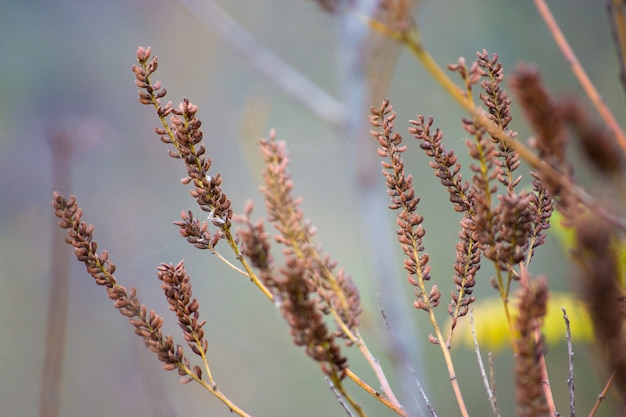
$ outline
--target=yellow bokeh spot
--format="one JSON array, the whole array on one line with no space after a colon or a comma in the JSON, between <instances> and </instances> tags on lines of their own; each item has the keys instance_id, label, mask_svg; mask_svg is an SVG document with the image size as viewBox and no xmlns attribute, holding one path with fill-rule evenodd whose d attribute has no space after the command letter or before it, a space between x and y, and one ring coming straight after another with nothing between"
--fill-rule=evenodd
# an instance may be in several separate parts
<instances>
[{"instance_id":1,"label":"yellow bokeh spot","mask_svg":"<svg viewBox=\"0 0 626 417\"><path fill-rule=\"evenodd\" d=\"M572 341L576 343L585 343L593 340L593 330L591 322L583 303L575 294L562 292L551 292L548 303L548 310L543 322L542 331L546 341L550 345L566 342L566 328L562 310L564 307L570 322L570 329L572 336ZM493 298L473 304L474 327L481 350L485 350L495 352L510 347L512 338L506 318L502 301L498 298ZM459 344L472 348L474 344L468 316L459 319L452 341L452 345ZM513 326L517 315L517 307L514 300L510 304Z\"/></svg>"}]
</instances>

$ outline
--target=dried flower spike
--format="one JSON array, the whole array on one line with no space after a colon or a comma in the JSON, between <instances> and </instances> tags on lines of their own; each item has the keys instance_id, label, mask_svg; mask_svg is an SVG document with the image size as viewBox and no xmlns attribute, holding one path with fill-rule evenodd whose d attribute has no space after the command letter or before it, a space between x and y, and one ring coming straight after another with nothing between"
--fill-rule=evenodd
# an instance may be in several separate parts
<instances>
[{"instance_id":1,"label":"dried flower spike","mask_svg":"<svg viewBox=\"0 0 626 417\"><path fill-rule=\"evenodd\" d=\"M518 413L518 417L532 417L547 416L549 410L543 390L543 377L539 361L543 355L543 342L535 338L547 309L548 289L547 280L542 277L532 280L528 276L521 280L528 285L523 285L519 301L519 313L516 325L519 335L516 339L517 351L515 375L516 376Z\"/></svg>"},{"instance_id":2,"label":"dried flower spike","mask_svg":"<svg viewBox=\"0 0 626 417\"><path fill-rule=\"evenodd\" d=\"M299 206L302 199L292 197L293 183L288 169L289 158L285 141L276 141L275 131L271 131L269 139L261 139L261 148L266 165L263 175L265 184L261 189L264 195L269 220L278 232L275 240L284 245L284 253L286 257L294 256L307 264L303 266L308 272L303 275L317 291L321 302L318 308L325 314L332 314L337 324L336 334L350 343L356 342L354 331L358 325L358 317L361 312L360 298L351 277L340 272L335 274L336 263L328 257L322 257L320 247L313 247L313 240L315 229L310 222L304 220L304 215Z\"/></svg>"},{"instance_id":3,"label":"dried flower spike","mask_svg":"<svg viewBox=\"0 0 626 417\"><path fill-rule=\"evenodd\" d=\"M531 144L539 151L539 157L548 162L552 167L565 174L569 175L571 169L565 159L565 146L567 138L565 133L563 116L559 108L542 83L540 74L536 68L530 66L520 65L510 77L510 84L518 99L523 111L531 125L536 136ZM560 187L555 184L546 184L549 190L554 194L558 192Z\"/></svg>"},{"instance_id":4,"label":"dried flower spike","mask_svg":"<svg viewBox=\"0 0 626 417\"><path fill-rule=\"evenodd\" d=\"M124 287L118 284L114 274L116 267L109 259L108 251L104 251L99 255L97 251L97 244L93 239L94 227L82 221L82 211L77 204L74 195L68 200L55 191L53 203L55 214L60 220L58 225L62 228L68 229L67 243L74 247L74 252L78 260L84 263L88 272L95 280L96 284L106 287L107 294L121 314L127 317L135 329L135 333L143 339L146 346L157 355L158 359L163 363L163 368L167 370L177 369L179 374L184 377L188 376L187 371L189 362L183 354L182 347L174 344L172 337L163 335L162 330L163 319L153 311L148 312L147 308L139 302L134 287L129 291Z\"/></svg>"},{"instance_id":5,"label":"dried flower spike","mask_svg":"<svg viewBox=\"0 0 626 417\"><path fill-rule=\"evenodd\" d=\"M382 127L382 131L374 130L370 132L373 137L377 139L379 144L378 155L384 158L388 158L391 162L381 161L383 168L382 172L386 180L387 191L391 200L390 209L395 210L400 209L398 214L397 221L399 228L396 232L398 239L407 258L404 262L405 269L409 272L408 280L413 286L417 287L416 292L417 299L414 303L415 307L429 312L438 304L439 298L438 291L433 287L435 293L426 289L425 282L430 279L430 267L428 263L428 256L424 251L422 241L425 231L422 226L423 217L416 213L416 209L420 200L415 195L412 176L405 174L403 161L401 156L406 150L406 146L400 146L402 138L398 133L393 131L396 114L387 98L378 109L371 108L370 122L373 127L378 128Z\"/></svg>"},{"instance_id":6,"label":"dried flower spike","mask_svg":"<svg viewBox=\"0 0 626 417\"><path fill-rule=\"evenodd\" d=\"M335 343L334 338L330 333L317 306L317 302L310 296L316 292L315 288L306 277L308 266L305 260L289 255L285 267L281 269L283 277L277 284L282 302L281 310L291 329L291 333L296 345L305 347L307 355L319 362L323 372L332 377L344 378L348 363L347 359L341 355L341 348Z\"/></svg>"},{"instance_id":7,"label":"dried flower spike","mask_svg":"<svg viewBox=\"0 0 626 417\"><path fill-rule=\"evenodd\" d=\"M169 155L174 158L183 160L187 169L187 176L180 181L184 184L193 183L194 188L190 193L202 210L210 213L210 219L213 224L225 230L229 228L232 215L231 202L223 192L221 188L222 179L219 173L212 175L208 175L213 161L205 155L206 149L202 143L203 133L201 129L201 122L197 117L198 107L186 98L179 104L178 109L174 109L170 101L163 107L160 101L167 93L160 82L153 83L150 77L156 70L158 66L157 57L152 57L150 48L139 47L137 53L138 65L134 65L132 69L136 76L136 84L139 88L139 101L143 104L154 105L162 126L154 129L164 143L172 144L176 150L169 149ZM171 114L170 121L165 120Z\"/></svg>"},{"instance_id":8,"label":"dried flower spike","mask_svg":"<svg viewBox=\"0 0 626 417\"><path fill-rule=\"evenodd\" d=\"M233 220L245 226L237 230L237 236L241 243L241 252L259 272L258 274L260 279L270 292L276 295L276 284L274 268L274 263L270 248L269 236L265 231L263 220L253 223L250 218L253 208L253 204L250 200L246 205L243 215L235 215Z\"/></svg>"},{"instance_id":9,"label":"dried flower spike","mask_svg":"<svg viewBox=\"0 0 626 417\"><path fill-rule=\"evenodd\" d=\"M192 290L189 276L185 271L183 262L181 261L176 266L163 263L157 270L157 275L162 284L161 286L170 305L168 308L176 314L179 325L183 332L185 340L194 353L200 356L204 357L207 350L208 343L204 336L204 332L202 328L207 321L199 322L198 301L192 297Z\"/></svg>"}]
</instances>

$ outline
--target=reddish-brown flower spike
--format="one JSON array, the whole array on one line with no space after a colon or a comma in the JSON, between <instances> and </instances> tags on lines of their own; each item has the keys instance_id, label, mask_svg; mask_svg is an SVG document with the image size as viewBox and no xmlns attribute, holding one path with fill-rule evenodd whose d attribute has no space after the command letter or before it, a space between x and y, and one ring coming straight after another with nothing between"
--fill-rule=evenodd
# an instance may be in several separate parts
<instances>
[{"instance_id":1,"label":"reddish-brown flower spike","mask_svg":"<svg viewBox=\"0 0 626 417\"><path fill-rule=\"evenodd\" d=\"M522 64L509 78L511 86L516 95L521 106L536 135L532 144L539 152L539 156L561 172L569 176L571 169L565 158L565 146L567 138L565 132L563 114L542 83L540 74L536 68ZM558 185L545 182L550 192L556 195L560 189Z\"/></svg>"},{"instance_id":2,"label":"reddish-brown flower spike","mask_svg":"<svg viewBox=\"0 0 626 417\"><path fill-rule=\"evenodd\" d=\"M132 70L135 74L136 78L135 84L139 87L139 100L141 104L154 105L160 108L160 103L158 99L164 97L166 93L159 82L151 84L150 76L158 69L158 60L157 56L151 57L151 47L145 48L140 46L137 51L137 58L139 65L133 65Z\"/></svg>"},{"instance_id":3,"label":"reddish-brown flower spike","mask_svg":"<svg viewBox=\"0 0 626 417\"><path fill-rule=\"evenodd\" d=\"M472 213L472 199L475 191L466 180L464 183L461 173L460 175L461 165L457 162L457 158L452 150L446 150L442 143L443 133L437 128L434 133L430 131L434 121L432 117L425 118L424 116L418 115L417 119L409 121L413 126L408 130L420 143L420 147L425 151L426 155L433 159L429 164L441 182L448 190L455 211Z\"/></svg>"},{"instance_id":4,"label":"reddish-brown flower spike","mask_svg":"<svg viewBox=\"0 0 626 417\"><path fill-rule=\"evenodd\" d=\"M189 210L187 211L182 211L181 214L182 221L177 221L172 223L179 227L179 232L181 236L187 239L187 241L199 249L208 249L214 252L216 244L225 236L221 230L216 230L212 235L208 227L208 221L201 222L193 216L192 212Z\"/></svg>"},{"instance_id":5,"label":"reddish-brown flower spike","mask_svg":"<svg viewBox=\"0 0 626 417\"><path fill-rule=\"evenodd\" d=\"M448 307L448 312L452 318L452 322L451 331L455 328L458 318L466 315L469 310L469 305L475 301L476 297L472 295L475 284L475 276L480 268L481 256L481 245L472 238L472 218L467 215L460 221L461 229L459 236L460 240L456 246L456 259L454 265L455 275L453 279L456 286L456 291L452 292L452 299Z\"/></svg>"},{"instance_id":6,"label":"reddish-brown flower spike","mask_svg":"<svg viewBox=\"0 0 626 417\"><path fill-rule=\"evenodd\" d=\"M520 336L516 339L517 351L515 373L516 377L518 412L518 417L535 417L547 415L548 407L542 386L544 382L539 361L543 353L543 343L536 340L536 334L547 311L548 290L547 281L543 276L532 281L528 276L520 281L527 283L522 288L518 307L519 314L516 321L516 326ZM526 274L526 270L522 270L522 274Z\"/></svg>"},{"instance_id":7,"label":"reddish-brown flower spike","mask_svg":"<svg viewBox=\"0 0 626 417\"><path fill-rule=\"evenodd\" d=\"M420 200L415 195L413 184L413 176L405 174L402 153L406 151L406 146L401 146L402 138L398 133L394 132L394 122L396 115L387 98L378 109L371 108L370 122L373 127L383 127L382 131L372 130L371 135L376 138L380 146L378 152L380 156L389 159L381 162L383 168L382 172L386 180L387 191L391 200L389 208L394 210L398 209L397 222L399 228L396 232L399 241L406 256L404 263L405 268L409 273L407 278L410 283L418 288L415 293L418 299L414 302L415 308L428 310L433 307L430 303L430 296L424 292L424 282L430 279L430 268L427 263L428 256L424 251L422 241L425 231L422 226L423 217L416 213L417 206ZM436 301L436 297L431 299Z\"/></svg>"},{"instance_id":8,"label":"reddish-brown flower spike","mask_svg":"<svg viewBox=\"0 0 626 417\"><path fill-rule=\"evenodd\" d=\"M277 281L277 288L281 302L281 310L284 317L290 326L292 336L296 345L305 347L307 355L319 362L323 372L330 376L334 375L343 378L348 367L347 359L341 355L341 348L336 344L334 336L330 334L321 314L312 295L316 293L316 287L305 277L309 272L307 261L290 255L286 260L285 267L280 271L284 278Z\"/></svg>"},{"instance_id":9,"label":"reddish-brown flower spike","mask_svg":"<svg viewBox=\"0 0 626 417\"><path fill-rule=\"evenodd\" d=\"M500 202L494 211L495 218L494 244L485 248L485 256L489 259L493 260L503 270L509 270L511 265L515 265L523 261L526 255L525 250L528 246L528 239L533 229L533 213L531 207L533 196L529 193L522 193L520 194L511 194L498 196Z\"/></svg>"},{"instance_id":10,"label":"reddish-brown flower spike","mask_svg":"<svg viewBox=\"0 0 626 417\"><path fill-rule=\"evenodd\" d=\"M55 210L55 215L60 218L59 226L68 230L67 243L74 247L77 259L85 264L88 272L94 279L96 284L106 287L107 296L114 302L115 308L124 316L128 318L130 323L135 329L135 333L143 339L146 346L154 352L167 370L177 369L181 372L180 366L184 359L181 346L175 347L171 336L164 336L162 332L163 319L152 310L148 313L147 308L138 300L134 287L129 291L124 287L118 284L114 274L115 266L109 259L108 251L103 251L100 255L96 252L97 244L93 239L94 227L82 221L82 211L78 206L74 197L70 197L69 201L55 191L52 204Z\"/></svg>"},{"instance_id":11,"label":"reddish-brown flower spike","mask_svg":"<svg viewBox=\"0 0 626 417\"><path fill-rule=\"evenodd\" d=\"M555 206L554 201L551 194L540 180L538 179L537 174L530 172L534 179L532 182L533 193L531 193L531 204L530 206L532 221L531 220L532 228L524 249L531 255L527 260L528 262L534 254L534 248L544 244L546 236L545 232L550 226L550 218Z\"/></svg>"},{"instance_id":12,"label":"reddish-brown flower spike","mask_svg":"<svg viewBox=\"0 0 626 417\"><path fill-rule=\"evenodd\" d=\"M237 229L237 235L240 242L242 254L248 259L253 266L259 270L259 278L270 292L274 293L276 289L275 275L274 270L274 262L270 247L269 236L264 227L263 221L260 220L253 224L250 218L253 208L253 203L249 200L246 204L243 215L234 215L233 219L244 226Z\"/></svg>"},{"instance_id":13,"label":"reddish-brown flower spike","mask_svg":"<svg viewBox=\"0 0 626 417\"><path fill-rule=\"evenodd\" d=\"M192 289L189 275L185 272L183 260L175 266L171 264L161 264L157 271L157 276L162 282L162 286L171 311L175 312L180 328L183 330L184 338L194 353L203 357L204 352L199 351L205 349L207 345L202 327L206 321L198 322L199 314L198 310L199 304L195 298L192 298Z\"/></svg>"},{"instance_id":14,"label":"reddish-brown flower spike","mask_svg":"<svg viewBox=\"0 0 626 417\"><path fill-rule=\"evenodd\" d=\"M164 143L172 144L174 148L168 150L169 155L174 158L183 160L187 169L187 176L181 180L185 184L193 183L194 188L190 193L202 209L210 214L210 220L212 224L222 229L229 228L232 215L231 202L223 192L221 188L221 177L219 173L211 176L208 174L212 164L211 159L205 156L206 150L202 143L203 135L201 128L201 122L197 117L198 107L186 98L179 105L177 109L173 108L172 103L168 102L164 107L159 100L166 95L166 91L158 81L153 83L149 77L157 70L158 62L156 57L151 57L151 49L139 47L137 53L138 65L134 65L132 69L136 76L136 83L139 87L140 103L145 104L150 104L155 107L162 124L154 130ZM172 114L169 124L165 118Z\"/></svg>"},{"instance_id":15,"label":"reddish-brown flower spike","mask_svg":"<svg viewBox=\"0 0 626 417\"><path fill-rule=\"evenodd\" d=\"M477 63L480 76L485 78L481 82L481 86L485 92L479 96L488 110L491 119L499 126L505 130L512 119L510 112L510 108L511 100L506 92L501 88L501 84L504 78L504 73L501 64L498 59L498 55L494 53L490 58L487 50L477 53Z\"/></svg>"},{"instance_id":16,"label":"reddish-brown flower spike","mask_svg":"<svg viewBox=\"0 0 626 417\"><path fill-rule=\"evenodd\" d=\"M488 111L489 117L495 123L502 128L509 137L513 138L517 136L517 133L507 128L512 119L510 112L511 100L507 92L502 89L502 82L504 78L504 71L496 53L491 58L485 49L481 52L477 53L477 63L481 77L485 78L480 82L484 92L479 95ZM521 176L516 177L513 173L519 166L521 162L518 154L512 150L509 146L495 138L491 139L497 143L498 150L495 154L496 159L494 160L496 177L508 190L511 193L514 187L518 185L521 180Z\"/></svg>"},{"instance_id":17,"label":"reddish-brown flower spike","mask_svg":"<svg viewBox=\"0 0 626 417\"><path fill-rule=\"evenodd\" d=\"M319 307L323 313L328 314L331 310L335 310L345 326L352 330L351 325L358 325L357 315L360 314L359 297L355 295L356 287L350 284L351 278L346 275L342 277L336 276L333 271L336 265L330 258L321 256L321 248L312 246L315 229L309 220L305 221L303 211L299 208L302 198L294 198L292 194L293 184L289 171L289 159L286 143L282 141L276 141L275 131L271 130L269 139L260 140L261 148L266 165L263 175L265 184L261 189L264 195L269 220L278 232L274 239L285 246L284 252L285 256L291 256L301 259L305 262L304 268L308 271L303 277L319 292L321 303ZM340 330L334 333L349 340L351 336ZM338 324L338 329L344 327Z\"/></svg>"},{"instance_id":18,"label":"reddish-brown flower spike","mask_svg":"<svg viewBox=\"0 0 626 417\"><path fill-rule=\"evenodd\" d=\"M464 82L467 92L471 92L473 86L480 80L481 76L477 63L475 62L472 63L469 69L467 67L465 58L461 57L460 56L456 64L448 64L447 66L448 70L459 73Z\"/></svg>"},{"instance_id":19,"label":"reddish-brown flower spike","mask_svg":"<svg viewBox=\"0 0 626 417\"><path fill-rule=\"evenodd\" d=\"M572 100L568 100L563 102L560 106L563 117L566 122L573 130L586 158L599 173L610 176L613 175L622 175L626 162L623 153L607 129L594 123L578 103Z\"/></svg>"}]
</instances>

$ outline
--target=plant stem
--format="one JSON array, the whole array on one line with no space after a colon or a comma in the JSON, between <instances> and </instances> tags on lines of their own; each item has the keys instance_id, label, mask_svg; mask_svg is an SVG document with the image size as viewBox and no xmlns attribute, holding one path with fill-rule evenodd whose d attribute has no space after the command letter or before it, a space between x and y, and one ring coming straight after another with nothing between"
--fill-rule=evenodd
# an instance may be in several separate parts
<instances>
[{"instance_id":1,"label":"plant stem","mask_svg":"<svg viewBox=\"0 0 626 417\"><path fill-rule=\"evenodd\" d=\"M69 259L63 243L65 231L59 228L55 217L52 227L52 235L50 275L50 285L48 299L48 309L46 329L45 352L43 371L41 378L39 417L58 417L62 395L62 379L65 351L65 345L70 288L70 272ZM72 156L73 152L72 139L64 132L57 132L50 137L49 142L52 159L52 180L54 189L68 191L71 187Z\"/></svg>"},{"instance_id":2,"label":"plant stem","mask_svg":"<svg viewBox=\"0 0 626 417\"><path fill-rule=\"evenodd\" d=\"M249 264L241 253L241 252L231 233L230 227L223 227L222 230L224 232L226 240L239 261L242 265L247 273L247 275L251 281L255 284L270 301L274 302L274 296L260 280Z\"/></svg>"},{"instance_id":3,"label":"plant stem","mask_svg":"<svg viewBox=\"0 0 626 417\"><path fill-rule=\"evenodd\" d=\"M586 73L564 35L560 29L550 10L544 0L535 0L535 4L541 16L544 20L553 37L564 56L566 60L570 65L573 73L579 81L585 92L602 117L614 136L622 150L626 153L626 136L615 119L612 113Z\"/></svg>"},{"instance_id":4,"label":"plant stem","mask_svg":"<svg viewBox=\"0 0 626 417\"><path fill-rule=\"evenodd\" d=\"M404 409L398 404L395 404L379 392L375 390L369 385L365 382L357 375L353 373L349 368L346 371L349 378L353 380L356 384L373 397L391 409L399 415L404 417L408 417L408 415Z\"/></svg>"},{"instance_id":5,"label":"plant stem","mask_svg":"<svg viewBox=\"0 0 626 417\"><path fill-rule=\"evenodd\" d=\"M184 372L196 382L203 386L206 390L210 392L226 405L230 411L241 417L251 417L250 415L240 408L235 404L219 390L215 384L210 384L203 380L197 377L193 371L183 364L179 364L179 366Z\"/></svg>"},{"instance_id":6,"label":"plant stem","mask_svg":"<svg viewBox=\"0 0 626 417\"><path fill-rule=\"evenodd\" d=\"M616 372L614 370L601 392L599 393L592 409L588 415L588 417L594 417L598 410L600 405L607 397L608 392L616 376Z\"/></svg>"}]
</instances>

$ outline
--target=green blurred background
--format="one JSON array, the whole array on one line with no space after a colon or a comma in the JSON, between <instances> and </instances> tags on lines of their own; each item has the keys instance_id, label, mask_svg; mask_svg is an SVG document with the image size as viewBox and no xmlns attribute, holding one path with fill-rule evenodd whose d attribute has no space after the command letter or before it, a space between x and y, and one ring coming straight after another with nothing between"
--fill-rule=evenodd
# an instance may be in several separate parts
<instances>
[{"instance_id":1,"label":"green blurred background","mask_svg":"<svg viewBox=\"0 0 626 417\"><path fill-rule=\"evenodd\" d=\"M260 76L213 31L175 1L154 0L4 2L0 16L0 208L0 416L37 416L45 342L52 230L50 136L62 128L76 143L71 187L62 192L76 194L88 222L95 224L98 246L110 250L121 285L137 287L141 301L166 316L166 330L182 341L156 279L155 268L162 262L177 262L184 257L204 319L213 373L221 389L239 406L256 416L344 416L317 367L292 342L280 315L248 281L222 266L218 260L185 244L172 222L188 207L200 214L179 179L185 175L183 165L170 158L152 130L158 122L151 108L139 105L131 69L138 45L151 46L161 62L158 75L176 104L184 95L199 106L207 149L237 212L247 199L254 199L259 217L264 211L258 190L260 159L254 144L273 126L290 147L295 193L303 196L304 213L317 226L319 242L351 274L361 289L364 307L363 326L366 340L385 365L390 368L385 332L378 313L377 294L386 290L377 286L362 232L371 226L358 215L363 205L354 184L353 159L357 147L372 146L369 136L353 142L324 124ZM176 373L164 371L112 305L103 288L95 286L82 265L72 262L68 328L60 410L62 416L100 416L231 415L221 403L194 384L180 385ZM414 12L426 46L442 66L462 56L472 61L477 50L497 51L508 73L521 61L537 64L553 92L577 95L581 90L530 1L475 0L470 2L424 0ZM276 0L237 0L217 2L256 38L336 98L341 98L336 21L310 1ZM590 76L622 123L624 96L618 81L618 68L604 7L600 2L556 0L549 4ZM408 172L413 173L427 232L425 243L432 265L432 276L444 295L438 317L443 323L450 290L458 220L420 150L412 145L406 155ZM465 156L459 110L407 51L401 50L388 94L398 114L397 129L402 133L417 113L433 114L446 136L446 146ZM439 348L425 342L429 329L424 313L407 308L413 365L440 416L458 415ZM472 415L490 414L472 351L460 346L453 350L460 384ZM576 379L579 412L586 416L604 380L588 346L577 344ZM567 261L552 236L534 264L532 273L548 273L553 289L572 289ZM565 346L549 346L548 358L558 409L568 415ZM499 399L504 416L513 414L512 352L504 351L495 353ZM394 304L411 306L412 292L401 269L396 276L383 277L400 283L405 297L392 296ZM492 270L487 265L481 270L478 299L495 295L487 282ZM358 355L350 354L355 370L377 388L372 375ZM370 415L392 415L359 394ZM414 387L396 381L390 373L397 394L415 393ZM516 112L512 126L524 139L529 133ZM413 410L420 401L416 395L402 400ZM377 220L394 229L392 214ZM602 415L614 414L608 405ZM398 247L397 266L403 261ZM370 167L378 174L378 162Z\"/></svg>"}]
</instances>

